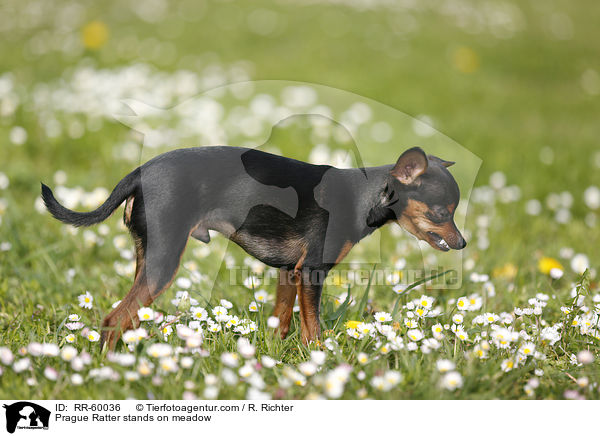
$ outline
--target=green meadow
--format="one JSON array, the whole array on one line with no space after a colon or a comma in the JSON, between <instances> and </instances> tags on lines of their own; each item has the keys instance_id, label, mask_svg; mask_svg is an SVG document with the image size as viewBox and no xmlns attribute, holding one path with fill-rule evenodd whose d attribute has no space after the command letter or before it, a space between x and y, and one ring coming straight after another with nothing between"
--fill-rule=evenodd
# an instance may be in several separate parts
<instances>
[{"instance_id":1,"label":"green meadow","mask_svg":"<svg viewBox=\"0 0 600 436\"><path fill-rule=\"evenodd\" d=\"M0 390L1 398L66 399L599 399L599 343L600 147L597 136L600 107L599 9L594 2L435 0L390 2L385 0L240 2L230 0L122 2L5 0L0 8ZM208 245L190 239L174 284L148 309L139 329L127 333L114 352L101 351L98 340L102 319L132 286L135 248L122 222L123 207L101 225L76 230L53 219L41 204L40 181L50 186L63 205L82 212L96 208L125 174L149 159L174 148L217 144L254 147L302 160L344 167L392 164L404 150L416 146L456 164L450 168L462 191L456 220L469 244L462 252L442 253L424 246L392 223L357 245L326 284L322 301L322 339L306 347L300 341L297 312L288 338L281 340L271 316L275 299L274 272L217 234ZM428 282L432 271L453 271Z\"/></svg>"}]
</instances>

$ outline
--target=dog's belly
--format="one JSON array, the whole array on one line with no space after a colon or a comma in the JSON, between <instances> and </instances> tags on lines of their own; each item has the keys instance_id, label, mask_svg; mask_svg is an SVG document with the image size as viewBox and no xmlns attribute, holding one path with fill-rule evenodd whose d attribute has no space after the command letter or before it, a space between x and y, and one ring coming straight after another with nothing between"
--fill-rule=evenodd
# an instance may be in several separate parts
<instances>
[{"instance_id":1,"label":"dog's belly","mask_svg":"<svg viewBox=\"0 0 600 436\"><path fill-rule=\"evenodd\" d=\"M259 236L241 230L232 234L230 239L242 248L249 254L268 265L274 267L295 267L301 259L306 256L307 244L303 239L295 237L289 239Z\"/></svg>"}]
</instances>

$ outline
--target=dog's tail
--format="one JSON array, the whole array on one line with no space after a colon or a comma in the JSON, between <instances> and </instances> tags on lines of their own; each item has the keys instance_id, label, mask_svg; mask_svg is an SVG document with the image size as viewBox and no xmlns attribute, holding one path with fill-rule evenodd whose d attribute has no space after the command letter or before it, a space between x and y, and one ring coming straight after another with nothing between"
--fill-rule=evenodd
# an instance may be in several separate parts
<instances>
[{"instance_id":1,"label":"dog's tail","mask_svg":"<svg viewBox=\"0 0 600 436\"><path fill-rule=\"evenodd\" d=\"M77 212L67 209L56 200L50 188L42 183L41 185L42 193L42 198L46 207L53 217L63 222L77 227L84 226L90 226L101 222L108 218L120 204L137 191L141 184L140 177L140 169L138 168L122 179L116 186L106 201L99 207L95 210L90 212Z\"/></svg>"}]
</instances>

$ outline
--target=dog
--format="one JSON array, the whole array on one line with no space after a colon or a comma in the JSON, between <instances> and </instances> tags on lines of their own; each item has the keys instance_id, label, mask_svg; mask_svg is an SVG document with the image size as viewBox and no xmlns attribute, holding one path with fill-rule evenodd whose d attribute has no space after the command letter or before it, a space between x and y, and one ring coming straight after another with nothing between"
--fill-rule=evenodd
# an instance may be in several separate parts
<instances>
[{"instance_id":1,"label":"dog","mask_svg":"<svg viewBox=\"0 0 600 436\"><path fill-rule=\"evenodd\" d=\"M209 229L221 233L260 261L280 270L274 314L280 321L279 328L282 339L288 334L296 296L300 307L301 340L306 345L320 337L320 302L323 283L329 271L344 258L356 243L385 224L395 222L417 238L426 241L437 250L463 249L467 244L454 222L454 213L460 197L459 187L447 168L454 163L427 154L417 146L403 152L395 164L373 167L340 169L327 165L315 165L253 149L225 146L177 149L160 155L134 170L118 183L104 204L92 212L73 212L57 202L50 188L42 183L42 198L49 212L58 220L76 226L89 226L105 220L125 201L124 220L135 242L136 254L135 280L129 293L112 312L105 317L102 324L101 344L113 350L122 332L138 326L137 310L150 304L171 284L190 236L205 243L210 241Z\"/></svg>"}]
</instances>

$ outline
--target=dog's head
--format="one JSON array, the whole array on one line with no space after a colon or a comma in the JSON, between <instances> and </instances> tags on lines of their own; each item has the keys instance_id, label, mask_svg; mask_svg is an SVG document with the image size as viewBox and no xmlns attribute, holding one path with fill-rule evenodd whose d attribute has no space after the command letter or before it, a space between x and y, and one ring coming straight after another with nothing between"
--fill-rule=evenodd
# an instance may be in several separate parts
<instances>
[{"instance_id":1,"label":"dog's head","mask_svg":"<svg viewBox=\"0 0 600 436\"><path fill-rule=\"evenodd\" d=\"M454 213L458 204L460 196L459 188L455 180L447 168L455 163L446 161L431 155L427 156L421 148L415 147L404 152L391 170L393 189L398 192L405 201L399 202L395 210L397 223L419 239L427 242L433 247L442 251L453 249L460 250L466 246L466 242L454 223Z\"/></svg>"}]
</instances>

